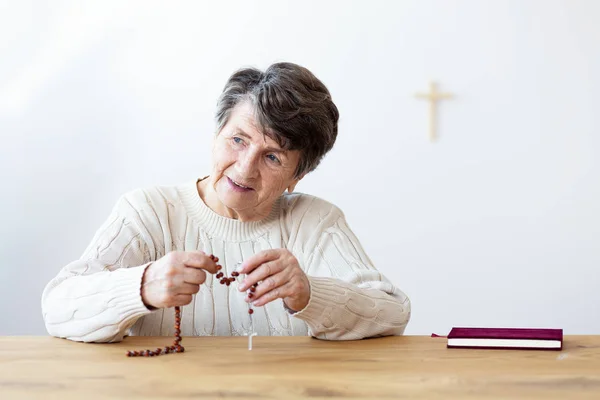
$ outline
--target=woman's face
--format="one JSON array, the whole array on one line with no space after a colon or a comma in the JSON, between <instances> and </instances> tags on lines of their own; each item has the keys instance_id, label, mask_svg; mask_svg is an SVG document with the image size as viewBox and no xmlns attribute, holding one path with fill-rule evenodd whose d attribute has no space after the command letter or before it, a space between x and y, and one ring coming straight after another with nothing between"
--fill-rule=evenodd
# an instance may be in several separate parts
<instances>
[{"instance_id":1,"label":"woman's face","mask_svg":"<svg viewBox=\"0 0 600 400\"><path fill-rule=\"evenodd\" d=\"M229 209L228 214L243 220L252 220L266 217L270 212L274 201L289 187L293 188L299 180L293 177L299 161L300 151L283 151L276 142L259 131L253 113L253 106L248 102L244 102L237 105L233 110L227 123L220 131L215 139L213 150L213 168L211 180L215 191L222 205Z\"/></svg>"}]
</instances>

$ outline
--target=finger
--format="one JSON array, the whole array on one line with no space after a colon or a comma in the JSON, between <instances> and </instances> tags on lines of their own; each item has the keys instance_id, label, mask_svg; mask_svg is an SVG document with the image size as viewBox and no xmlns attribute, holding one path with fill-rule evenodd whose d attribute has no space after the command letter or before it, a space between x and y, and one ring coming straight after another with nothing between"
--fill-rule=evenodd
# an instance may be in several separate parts
<instances>
[{"instance_id":1,"label":"finger","mask_svg":"<svg viewBox=\"0 0 600 400\"><path fill-rule=\"evenodd\" d=\"M190 295L198 293L200 289L200 285L188 283L184 283L178 288L177 293L179 295L183 294L186 295Z\"/></svg>"},{"instance_id":2,"label":"finger","mask_svg":"<svg viewBox=\"0 0 600 400\"><path fill-rule=\"evenodd\" d=\"M172 303L171 307L176 306L180 306L189 304L193 300L193 296L190 294L179 294L173 297L173 305Z\"/></svg>"},{"instance_id":3,"label":"finger","mask_svg":"<svg viewBox=\"0 0 600 400\"><path fill-rule=\"evenodd\" d=\"M205 270L211 273L216 273L219 268L217 262L212 258L201 251L189 251L181 253L181 261L185 266L193 268L200 268Z\"/></svg>"},{"instance_id":4,"label":"finger","mask_svg":"<svg viewBox=\"0 0 600 400\"><path fill-rule=\"evenodd\" d=\"M252 299L252 304L257 307L265 305L279 298L283 298L291 296L293 294L291 291L292 285L288 283L283 285L267 291L263 294Z\"/></svg>"},{"instance_id":5,"label":"finger","mask_svg":"<svg viewBox=\"0 0 600 400\"><path fill-rule=\"evenodd\" d=\"M240 292L245 290L256 283L266 280L268 278L281 272L283 269L282 263L275 261L269 261L262 264L246 276L239 288Z\"/></svg>"},{"instance_id":6,"label":"finger","mask_svg":"<svg viewBox=\"0 0 600 400\"><path fill-rule=\"evenodd\" d=\"M258 282L258 286L251 290L255 297L258 297L269 291L282 285L286 284L289 279L285 272L281 272L276 274L267 276L262 279L257 279L255 283L253 279L248 282L250 283L246 283L246 279L240 286L240 290L246 290L244 288L251 288ZM260 268L254 271L257 272L261 269ZM249 277L245 278L249 280Z\"/></svg>"},{"instance_id":7,"label":"finger","mask_svg":"<svg viewBox=\"0 0 600 400\"><path fill-rule=\"evenodd\" d=\"M205 282L206 278L206 272L202 269L195 268L191 267L184 267L184 281L191 284L195 284L199 285Z\"/></svg>"},{"instance_id":8,"label":"finger","mask_svg":"<svg viewBox=\"0 0 600 400\"><path fill-rule=\"evenodd\" d=\"M248 274L261 265L269 261L275 260L280 257L281 253L281 249L271 249L269 250L262 251L254 255L243 262L238 270L241 273Z\"/></svg>"}]
</instances>

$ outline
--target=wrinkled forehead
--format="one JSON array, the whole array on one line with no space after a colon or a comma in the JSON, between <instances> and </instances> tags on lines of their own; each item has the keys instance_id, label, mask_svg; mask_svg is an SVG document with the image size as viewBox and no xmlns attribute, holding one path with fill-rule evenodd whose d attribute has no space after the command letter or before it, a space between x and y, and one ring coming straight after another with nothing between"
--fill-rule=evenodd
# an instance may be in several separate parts
<instances>
[{"instance_id":1,"label":"wrinkled forehead","mask_svg":"<svg viewBox=\"0 0 600 400\"><path fill-rule=\"evenodd\" d=\"M261 121L253 104L249 101L244 101L234 107L231 114L229 121L226 126L228 125L232 128L237 130L252 138L255 143L264 143L265 147L278 148L283 150L287 149L285 138L278 134L263 121Z\"/></svg>"}]
</instances>

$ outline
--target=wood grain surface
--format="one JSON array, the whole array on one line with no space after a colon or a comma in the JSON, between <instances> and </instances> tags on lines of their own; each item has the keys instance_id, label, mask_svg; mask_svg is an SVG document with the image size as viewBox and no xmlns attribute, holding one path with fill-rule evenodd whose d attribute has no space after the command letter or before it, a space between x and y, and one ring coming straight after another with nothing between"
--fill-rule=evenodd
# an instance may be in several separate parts
<instances>
[{"instance_id":1,"label":"wood grain surface","mask_svg":"<svg viewBox=\"0 0 600 400\"><path fill-rule=\"evenodd\" d=\"M600 336L565 336L563 351L446 349L446 339L417 336L391 337L345 342L324 341L305 337L254 337L254 350L248 351L246 337L184 337L182 344L187 352L148 358L129 358L125 356L127 350L152 349L170 344L171 337L127 337L122 343L110 344L79 343L57 338L16 336L0 338L0 399L42 398L47 399L205 399L209 398L280 399L332 398L419 399L600 399Z\"/></svg>"}]
</instances>

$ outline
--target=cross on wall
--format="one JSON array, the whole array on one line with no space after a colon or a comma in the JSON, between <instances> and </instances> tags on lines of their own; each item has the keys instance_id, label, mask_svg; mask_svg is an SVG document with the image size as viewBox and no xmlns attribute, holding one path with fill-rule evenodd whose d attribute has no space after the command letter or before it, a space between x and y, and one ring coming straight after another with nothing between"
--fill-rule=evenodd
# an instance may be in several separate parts
<instances>
[{"instance_id":1,"label":"cross on wall","mask_svg":"<svg viewBox=\"0 0 600 400\"><path fill-rule=\"evenodd\" d=\"M431 81L429 87L429 93L418 93L414 96L419 99L423 99L429 101L429 138L431 142L435 141L437 138L437 116L438 112L437 110L439 101L452 98L455 96L450 93L445 93L438 91L437 84L433 81Z\"/></svg>"}]
</instances>

